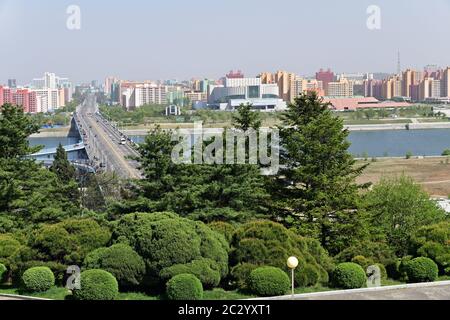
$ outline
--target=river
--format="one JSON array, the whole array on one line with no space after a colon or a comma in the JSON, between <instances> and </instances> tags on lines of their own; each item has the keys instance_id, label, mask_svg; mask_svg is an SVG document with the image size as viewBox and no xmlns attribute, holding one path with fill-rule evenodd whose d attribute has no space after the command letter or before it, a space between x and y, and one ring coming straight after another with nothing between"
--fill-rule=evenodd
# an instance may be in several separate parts
<instances>
[{"instance_id":1,"label":"river","mask_svg":"<svg viewBox=\"0 0 450 320\"><path fill-rule=\"evenodd\" d=\"M415 156L440 156L445 149L450 149L450 129L425 129L423 130L391 130L369 131L354 131L350 133L349 140L351 143L350 151L354 156L361 157L366 154L370 157L404 157L408 152ZM47 148L51 148L56 147L59 143L66 144L73 144L79 142L73 139L53 137L49 138L38 137L30 139L32 145L43 145ZM145 136L136 136L132 139L139 144L144 140Z\"/></svg>"}]
</instances>

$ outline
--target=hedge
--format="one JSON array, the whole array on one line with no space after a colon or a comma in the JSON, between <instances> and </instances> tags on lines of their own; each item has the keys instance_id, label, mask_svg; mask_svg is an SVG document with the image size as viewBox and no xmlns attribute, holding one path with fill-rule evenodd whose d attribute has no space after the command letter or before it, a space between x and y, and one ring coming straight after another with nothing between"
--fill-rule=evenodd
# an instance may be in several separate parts
<instances>
[{"instance_id":1,"label":"hedge","mask_svg":"<svg viewBox=\"0 0 450 320\"><path fill-rule=\"evenodd\" d=\"M4 278L7 272L7 269L5 265L0 263L0 284L2 284L4 280Z\"/></svg>"},{"instance_id":2,"label":"hedge","mask_svg":"<svg viewBox=\"0 0 450 320\"><path fill-rule=\"evenodd\" d=\"M424 257L418 257L408 262L405 266L406 273L408 278L408 282L413 282L411 283L420 282L432 282L437 280L439 271L436 263L432 260L428 258Z\"/></svg>"},{"instance_id":3,"label":"hedge","mask_svg":"<svg viewBox=\"0 0 450 320\"><path fill-rule=\"evenodd\" d=\"M296 286L301 287L305 287L314 286L318 283L320 278L320 274L316 267L315 267L311 265L306 265L305 267L299 268L296 269L294 275L294 279Z\"/></svg>"},{"instance_id":4,"label":"hedge","mask_svg":"<svg viewBox=\"0 0 450 320\"><path fill-rule=\"evenodd\" d=\"M230 255L230 264L233 269L238 265L271 266L277 267L287 272L289 271L286 265L287 257L294 256L298 257L299 263L298 270L310 266L318 271L319 275L319 282L325 284L328 282L328 272L332 271L334 267L334 263L326 251L317 240L297 236L294 232L290 231L280 224L265 220L248 222L238 228L234 235L232 244L233 249ZM244 279L239 279L233 276L232 280L236 283L242 283ZM238 271L233 274L241 274Z\"/></svg>"},{"instance_id":5,"label":"hedge","mask_svg":"<svg viewBox=\"0 0 450 320\"><path fill-rule=\"evenodd\" d=\"M53 272L47 267L34 267L25 271L22 277L23 284L24 288L27 292L44 292L52 288L55 284L55 278Z\"/></svg>"},{"instance_id":6,"label":"hedge","mask_svg":"<svg viewBox=\"0 0 450 320\"><path fill-rule=\"evenodd\" d=\"M203 223L182 218L173 213L138 213L123 216L116 224L113 234L114 242L128 243L144 259L146 266L145 286L151 288L162 287L166 283L160 278L160 274L163 269L178 265L188 264L196 260L209 259L215 262L222 278L228 274L228 244L223 236L213 231Z\"/></svg>"},{"instance_id":7,"label":"hedge","mask_svg":"<svg viewBox=\"0 0 450 320\"><path fill-rule=\"evenodd\" d=\"M166 292L168 299L173 300L201 300L203 297L203 289L201 281L198 278L191 274L180 274L175 276L167 282L166 288Z\"/></svg>"},{"instance_id":8,"label":"hedge","mask_svg":"<svg viewBox=\"0 0 450 320\"><path fill-rule=\"evenodd\" d=\"M366 273L363 268L359 265L351 262L343 263L338 265L332 274L332 285L337 288L348 289L355 289L364 287L367 282Z\"/></svg>"},{"instance_id":9,"label":"hedge","mask_svg":"<svg viewBox=\"0 0 450 320\"><path fill-rule=\"evenodd\" d=\"M101 248L94 251L87 255L84 265L85 269L101 269L111 273L117 280L121 289L129 289L138 286L142 281L145 274L145 264L143 259L130 247L124 244L117 244L107 248Z\"/></svg>"},{"instance_id":10,"label":"hedge","mask_svg":"<svg viewBox=\"0 0 450 320\"><path fill-rule=\"evenodd\" d=\"M80 289L76 289L72 292L76 300L114 300L117 296L119 292L118 287L118 283L114 276L110 273L106 271L98 269L94 269L88 270L82 272L80 276Z\"/></svg>"},{"instance_id":11,"label":"hedge","mask_svg":"<svg viewBox=\"0 0 450 320\"><path fill-rule=\"evenodd\" d=\"M249 278L249 286L251 291L259 296L280 296L285 294L289 289L290 285L290 281L288 275L284 271L279 268L273 267L261 267L252 271Z\"/></svg>"},{"instance_id":12,"label":"hedge","mask_svg":"<svg viewBox=\"0 0 450 320\"><path fill-rule=\"evenodd\" d=\"M221 278L219 267L218 267L216 262L210 259L201 259L199 260L195 260L190 263L186 264L180 264L169 267L164 269L160 272L160 276L163 281L167 281L177 275L182 274L192 274L198 278L201 282L204 288L210 289L218 286L220 282Z\"/></svg>"}]
</instances>

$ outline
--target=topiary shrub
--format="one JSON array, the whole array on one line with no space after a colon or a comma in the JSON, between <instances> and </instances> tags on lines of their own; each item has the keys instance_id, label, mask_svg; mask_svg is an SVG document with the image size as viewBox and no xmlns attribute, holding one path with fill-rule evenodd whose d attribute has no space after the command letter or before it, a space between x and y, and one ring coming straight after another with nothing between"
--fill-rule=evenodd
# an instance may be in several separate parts
<instances>
[{"instance_id":1,"label":"topiary shrub","mask_svg":"<svg viewBox=\"0 0 450 320\"><path fill-rule=\"evenodd\" d=\"M143 258L138 255L130 246L123 244L117 244L107 248L100 248L88 254L85 260L84 267L87 269L101 269L111 273L117 280L121 289L129 289L138 286L142 281L145 274L145 264Z\"/></svg>"},{"instance_id":2,"label":"topiary shrub","mask_svg":"<svg viewBox=\"0 0 450 320\"><path fill-rule=\"evenodd\" d=\"M0 284L2 284L6 275L7 271L7 270L6 266L0 263Z\"/></svg>"},{"instance_id":3,"label":"topiary shrub","mask_svg":"<svg viewBox=\"0 0 450 320\"><path fill-rule=\"evenodd\" d=\"M44 292L52 288L55 284L55 278L53 272L47 267L34 267L25 271L22 277L23 284L25 291L30 292Z\"/></svg>"},{"instance_id":4,"label":"topiary shrub","mask_svg":"<svg viewBox=\"0 0 450 320\"><path fill-rule=\"evenodd\" d=\"M320 274L319 282L326 284L328 281L328 272L334 268L334 264L325 249L321 246L319 242L313 239L300 237L280 224L264 220L246 223L237 229L233 238L232 246L234 248L230 254L230 263L232 267L247 264L257 266L270 266L277 267L288 273L289 271L286 265L286 260L291 256L296 256L300 263L298 269L300 270L308 265L316 268ZM242 279L232 278L235 283L242 282Z\"/></svg>"},{"instance_id":5,"label":"topiary shrub","mask_svg":"<svg viewBox=\"0 0 450 320\"><path fill-rule=\"evenodd\" d=\"M4 260L10 257L16 253L20 248L21 246L20 242L11 235L7 234L0 234L0 260Z\"/></svg>"},{"instance_id":6,"label":"topiary shrub","mask_svg":"<svg viewBox=\"0 0 450 320\"><path fill-rule=\"evenodd\" d=\"M207 225L213 230L223 235L227 241L227 242L231 244L232 238L236 229L235 228L232 224L225 222L220 221L216 222L213 222Z\"/></svg>"},{"instance_id":7,"label":"topiary shrub","mask_svg":"<svg viewBox=\"0 0 450 320\"><path fill-rule=\"evenodd\" d=\"M343 250L335 257L335 261L340 263L347 262L352 262L353 258L357 260L353 262L360 264L360 265L368 263L372 264L375 263L380 263L384 265L389 265L395 262L397 258L395 254L392 250L387 244L383 242L361 241L350 247Z\"/></svg>"},{"instance_id":8,"label":"topiary shrub","mask_svg":"<svg viewBox=\"0 0 450 320\"><path fill-rule=\"evenodd\" d=\"M333 287L337 288L346 289L354 289L361 288L367 283L366 273L363 268L359 265L351 262L346 262L348 263L343 263L339 264L333 272L331 278Z\"/></svg>"},{"instance_id":9,"label":"topiary shrub","mask_svg":"<svg viewBox=\"0 0 450 320\"><path fill-rule=\"evenodd\" d=\"M306 265L303 267L299 268L295 271L294 276L295 285L299 287L307 287L314 286L318 283L320 278L320 274L316 267L312 265Z\"/></svg>"},{"instance_id":10,"label":"topiary shrub","mask_svg":"<svg viewBox=\"0 0 450 320\"><path fill-rule=\"evenodd\" d=\"M408 278L408 282L412 283L421 282L432 282L437 280L439 271L436 263L432 260L428 258L424 257L418 257L408 262L405 266L405 270Z\"/></svg>"},{"instance_id":11,"label":"topiary shrub","mask_svg":"<svg viewBox=\"0 0 450 320\"><path fill-rule=\"evenodd\" d=\"M145 286L151 289L161 288L165 283L160 277L160 272L164 269L176 265L188 264L195 260L209 259L215 262L222 278L228 274L228 244L223 236L209 229L204 223L181 218L173 213L138 213L124 216L118 221L114 229L113 238L115 242L121 242L129 244L144 260L146 264Z\"/></svg>"},{"instance_id":12,"label":"topiary shrub","mask_svg":"<svg viewBox=\"0 0 450 320\"><path fill-rule=\"evenodd\" d=\"M201 282L204 288L210 289L218 286L220 282L221 278L220 270L216 262L210 259L202 259L198 260L195 260L187 264L180 264L165 268L160 272L160 277L163 281L167 281L177 275L182 274L192 274L198 278Z\"/></svg>"},{"instance_id":13,"label":"topiary shrub","mask_svg":"<svg viewBox=\"0 0 450 320\"><path fill-rule=\"evenodd\" d=\"M119 292L118 287L118 283L115 277L110 273L106 271L98 269L93 269L91 270L87 270L82 272L80 276L80 289L73 290L74 299L81 300L114 300L117 296Z\"/></svg>"},{"instance_id":14,"label":"topiary shrub","mask_svg":"<svg viewBox=\"0 0 450 320\"><path fill-rule=\"evenodd\" d=\"M438 266L440 275L449 274L450 260L450 221L445 221L440 223L422 227L417 230L413 237L413 249L415 249L415 256L421 256L431 258Z\"/></svg>"},{"instance_id":15,"label":"topiary shrub","mask_svg":"<svg viewBox=\"0 0 450 320\"><path fill-rule=\"evenodd\" d=\"M237 265L232 268L230 273L231 277L232 285L233 288L237 288L241 290L247 290L249 289L248 284L249 286L249 279L251 272L257 268L258 268L258 266L253 264L246 263L242 263Z\"/></svg>"},{"instance_id":16,"label":"topiary shrub","mask_svg":"<svg viewBox=\"0 0 450 320\"><path fill-rule=\"evenodd\" d=\"M288 275L282 270L278 268L274 267L260 267L250 272L249 282L249 286L251 291L259 296L280 296L285 294L289 289L290 285L290 281Z\"/></svg>"},{"instance_id":17,"label":"topiary shrub","mask_svg":"<svg viewBox=\"0 0 450 320\"><path fill-rule=\"evenodd\" d=\"M44 225L37 231L32 240L32 248L37 250L46 260L68 264L81 265L87 254L95 249L106 246L110 240L111 236L110 230L106 227L101 226L93 219L70 219L54 225Z\"/></svg>"},{"instance_id":18,"label":"topiary shrub","mask_svg":"<svg viewBox=\"0 0 450 320\"><path fill-rule=\"evenodd\" d=\"M198 278L191 274L180 274L175 276L167 282L166 288L166 292L168 299L173 300L201 300L203 297L203 289L201 281Z\"/></svg>"}]
</instances>

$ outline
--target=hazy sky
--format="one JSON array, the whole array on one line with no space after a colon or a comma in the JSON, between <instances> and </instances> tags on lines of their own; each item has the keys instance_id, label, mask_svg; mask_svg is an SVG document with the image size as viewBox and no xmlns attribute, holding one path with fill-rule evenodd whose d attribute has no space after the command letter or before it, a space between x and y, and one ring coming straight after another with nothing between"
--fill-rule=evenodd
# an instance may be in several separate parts
<instances>
[{"instance_id":1,"label":"hazy sky","mask_svg":"<svg viewBox=\"0 0 450 320\"><path fill-rule=\"evenodd\" d=\"M262 71L288 70L303 75L311 75L321 67L329 67L338 72L392 72L396 70L397 50L401 51L402 67L422 68L426 64L450 65L450 0L228 0L35 0L0 0L0 27L2 40L0 47L0 84L12 76L23 84L49 70L78 82L95 79L102 80L108 75L116 75L124 79L187 79L193 77L219 78L232 69L241 69L250 77ZM66 8L73 3L81 8L81 31L71 31L66 28ZM371 31L366 27L367 7L373 4L381 7L381 30Z\"/></svg>"}]
</instances>

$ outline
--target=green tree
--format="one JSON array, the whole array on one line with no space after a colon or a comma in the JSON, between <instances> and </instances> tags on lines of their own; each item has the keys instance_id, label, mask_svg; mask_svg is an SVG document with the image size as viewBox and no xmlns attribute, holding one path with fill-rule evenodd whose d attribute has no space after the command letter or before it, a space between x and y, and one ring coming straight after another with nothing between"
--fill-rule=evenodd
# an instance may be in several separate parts
<instances>
[{"instance_id":1,"label":"green tree","mask_svg":"<svg viewBox=\"0 0 450 320\"><path fill-rule=\"evenodd\" d=\"M285 218L286 222L295 226L300 234L318 239L324 247L334 254L351 244L363 234L364 230L363 223L357 203L360 186L355 183L355 178L360 175L367 165L357 167L354 158L347 152L350 145L347 139L349 132L343 128L343 120L333 115L329 108L329 104L324 103L315 93L301 95L290 105L282 117L284 127L280 127L281 149L280 159L281 169L272 188L275 201L275 208L280 216Z\"/></svg>"},{"instance_id":2,"label":"green tree","mask_svg":"<svg viewBox=\"0 0 450 320\"><path fill-rule=\"evenodd\" d=\"M388 243L399 256L404 256L408 254L412 244L412 238L415 232L421 227L437 223L445 218L445 214L443 210L439 209L433 201L429 199L429 195L417 184L409 177L403 176L395 178L384 179L369 192L364 197L363 202L368 215L369 224L371 227L371 234L380 239L386 239Z\"/></svg>"},{"instance_id":3,"label":"green tree","mask_svg":"<svg viewBox=\"0 0 450 320\"><path fill-rule=\"evenodd\" d=\"M158 128L149 134L140 149L141 155L138 159L145 178L137 182L123 203L116 202L111 209L114 214L141 212L173 211L181 215L206 222L217 221L244 221L265 213L265 203L268 198L264 179L260 173L259 167L255 165L197 164L180 164L172 161L172 151L177 143L172 140L171 132L165 132Z\"/></svg>"},{"instance_id":4,"label":"green tree","mask_svg":"<svg viewBox=\"0 0 450 320\"><path fill-rule=\"evenodd\" d=\"M36 152L40 149L39 147L31 148L27 139L31 135L39 131L39 127L32 119L32 118L26 115L21 107L14 106L10 104L5 104L0 108L1 112L0 117L0 158L8 158L8 159L26 156L27 155Z\"/></svg>"},{"instance_id":5,"label":"green tree","mask_svg":"<svg viewBox=\"0 0 450 320\"><path fill-rule=\"evenodd\" d=\"M67 157L67 153L61 144L59 144L55 158L50 170L56 174L62 183L68 183L76 178L76 170L74 166L70 162Z\"/></svg>"},{"instance_id":6,"label":"green tree","mask_svg":"<svg viewBox=\"0 0 450 320\"><path fill-rule=\"evenodd\" d=\"M236 128L241 130L246 131L251 128L257 131L261 126L262 122L258 113L251 110L252 104L246 103L248 104L241 104L237 109L237 114L233 116L233 124Z\"/></svg>"}]
</instances>

